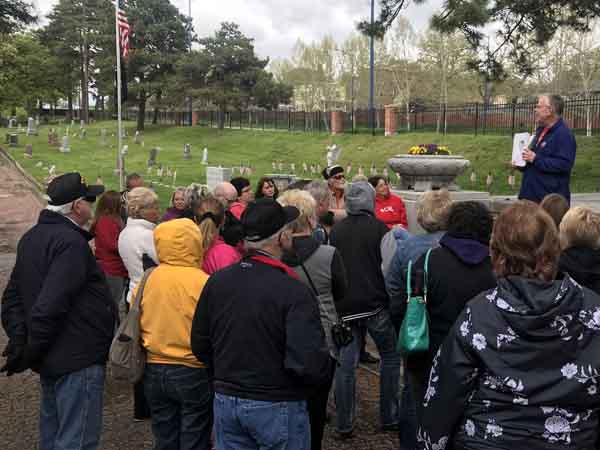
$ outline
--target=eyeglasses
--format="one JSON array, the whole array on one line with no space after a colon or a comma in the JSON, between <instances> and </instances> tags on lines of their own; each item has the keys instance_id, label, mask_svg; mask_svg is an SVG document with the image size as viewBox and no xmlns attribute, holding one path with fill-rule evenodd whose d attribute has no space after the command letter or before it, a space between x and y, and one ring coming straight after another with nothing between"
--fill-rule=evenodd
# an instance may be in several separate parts
<instances>
[{"instance_id":1,"label":"eyeglasses","mask_svg":"<svg viewBox=\"0 0 600 450\"><path fill-rule=\"evenodd\" d=\"M336 180L340 180L345 179L345 175L343 174L339 174L332 177L332 178Z\"/></svg>"}]
</instances>

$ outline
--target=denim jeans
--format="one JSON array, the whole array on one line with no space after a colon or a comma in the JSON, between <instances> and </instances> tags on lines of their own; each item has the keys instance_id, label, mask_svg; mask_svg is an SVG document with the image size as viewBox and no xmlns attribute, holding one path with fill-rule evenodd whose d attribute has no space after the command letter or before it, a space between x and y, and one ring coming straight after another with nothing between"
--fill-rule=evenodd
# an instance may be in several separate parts
<instances>
[{"instance_id":1,"label":"denim jeans","mask_svg":"<svg viewBox=\"0 0 600 450\"><path fill-rule=\"evenodd\" d=\"M212 404L213 393L207 370L202 368L193 368L181 365L155 364L147 363L143 380L145 392L151 412L152 429L155 440L155 450L210 450L210 438L213 420Z\"/></svg>"},{"instance_id":2,"label":"denim jeans","mask_svg":"<svg viewBox=\"0 0 600 450\"><path fill-rule=\"evenodd\" d=\"M40 415L40 435L39 450L95 450L99 444L102 428L102 415L105 372L105 367L100 365L95 365L58 377L40 376L41 390Z\"/></svg>"},{"instance_id":3,"label":"denim jeans","mask_svg":"<svg viewBox=\"0 0 600 450\"><path fill-rule=\"evenodd\" d=\"M216 393L214 403L217 450L310 450L310 428L306 401L268 402L229 396Z\"/></svg>"},{"instance_id":4,"label":"denim jeans","mask_svg":"<svg viewBox=\"0 0 600 450\"><path fill-rule=\"evenodd\" d=\"M397 426L400 421L400 409L399 380L401 361L401 356L396 350L396 334L390 318L389 310L385 309L379 313L364 320L368 331L375 343L381 358L380 373L380 420L382 426ZM354 337L353 341L348 345L340 349L340 366L336 369L335 382L336 414L336 431L341 432L352 432L356 411L356 377L355 372L358 365L362 339L359 323L350 322Z\"/></svg>"},{"instance_id":5,"label":"denim jeans","mask_svg":"<svg viewBox=\"0 0 600 450\"><path fill-rule=\"evenodd\" d=\"M410 378L408 372L405 367L403 378L404 382L401 387L401 405L399 435L400 450L415 450L416 446L417 422L417 415L413 392L410 383Z\"/></svg>"}]
</instances>

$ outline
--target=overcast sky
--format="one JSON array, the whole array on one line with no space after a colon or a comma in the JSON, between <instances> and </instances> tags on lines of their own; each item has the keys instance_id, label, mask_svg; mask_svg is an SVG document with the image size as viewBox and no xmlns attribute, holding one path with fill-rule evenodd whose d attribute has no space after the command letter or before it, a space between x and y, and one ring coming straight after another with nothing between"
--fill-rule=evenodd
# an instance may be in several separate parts
<instances>
[{"instance_id":1,"label":"overcast sky","mask_svg":"<svg viewBox=\"0 0 600 450\"><path fill-rule=\"evenodd\" d=\"M367 16L370 10L370 0L339 0L332 2L320 0L219 0L215 1L205 0L192 0L192 15L194 19L194 28L198 36L203 37L212 34L222 21L232 21L239 24L243 33L255 39L255 48L260 57L283 58L291 56L292 49L298 37L307 42L319 39L328 34L340 42L356 29L356 23ZM424 5L418 6L411 5L403 14L409 19L417 30L427 27L428 20L441 4L443 0L428 0ZM47 14L58 0L32 0L41 16ZM188 0L170 0L183 14L188 14Z\"/></svg>"}]
</instances>

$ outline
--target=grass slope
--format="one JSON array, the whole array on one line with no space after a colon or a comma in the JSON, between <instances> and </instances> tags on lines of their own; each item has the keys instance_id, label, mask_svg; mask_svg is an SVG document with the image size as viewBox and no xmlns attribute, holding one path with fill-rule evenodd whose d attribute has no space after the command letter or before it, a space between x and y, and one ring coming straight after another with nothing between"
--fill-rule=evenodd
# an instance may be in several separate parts
<instances>
[{"instance_id":1,"label":"grass slope","mask_svg":"<svg viewBox=\"0 0 600 450\"><path fill-rule=\"evenodd\" d=\"M157 146L161 148L156 161L177 171L176 185L187 185L192 182L205 183L205 166L201 165L202 149L207 146L209 164L230 167L249 163L254 170L251 180L254 184L261 175L275 172L272 167L272 161L283 161L286 172L290 163L295 163L297 173L301 172L303 163L325 166L326 146L335 142L343 149L340 162L345 168L350 161L354 165L351 176L356 174L360 164L368 175L372 163L381 172L388 158L396 154L405 154L412 145L434 143L448 145L454 155L462 155L471 161L471 168L458 180L463 189L488 190L485 182L487 174L491 173L494 180L490 188L491 194L511 194L518 190L521 175L517 172L515 191L508 184L509 166L512 138L507 136L439 135L432 133L406 133L391 137L346 134L339 136L330 136L325 134L281 131L220 130L197 127L148 126L142 137L145 146L133 143L134 126L129 122L125 124L130 137L124 141L129 147L126 163L126 171L140 173L148 180L153 180L163 206L167 204L172 188L158 185L156 170L147 173L147 161L150 148ZM57 173L80 171L91 184L100 176L108 189L118 189L118 178L114 172L116 161L116 122L103 122L87 127L87 138L83 140L76 136L79 126L71 130L71 153L63 154L47 144L48 127L41 127L38 137L19 135L19 147L8 149L9 153L31 174L42 183L47 178L49 166L55 165ZM578 153L572 180L572 192L594 192L598 190L600 170L600 138L578 137ZM109 146L100 146L100 128L108 128ZM192 160L183 160L184 143L192 144ZM33 143L33 158L24 158L23 151L26 143ZM162 183L171 185L173 181L164 175ZM471 170L476 172L475 184L470 181ZM59 128L59 141L65 131L65 126Z\"/></svg>"}]
</instances>

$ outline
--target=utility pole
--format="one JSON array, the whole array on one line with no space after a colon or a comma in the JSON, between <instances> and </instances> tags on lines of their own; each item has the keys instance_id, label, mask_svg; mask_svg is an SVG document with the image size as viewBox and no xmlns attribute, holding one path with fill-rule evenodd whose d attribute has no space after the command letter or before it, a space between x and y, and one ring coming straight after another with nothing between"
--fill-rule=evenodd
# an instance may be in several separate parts
<instances>
[{"instance_id":1,"label":"utility pole","mask_svg":"<svg viewBox=\"0 0 600 450\"><path fill-rule=\"evenodd\" d=\"M375 134L374 105L374 40L374 0L371 0L370 43L370 77L369 100L369 125L371 129L373 137Z\"/></svg>"}]
</instances>

